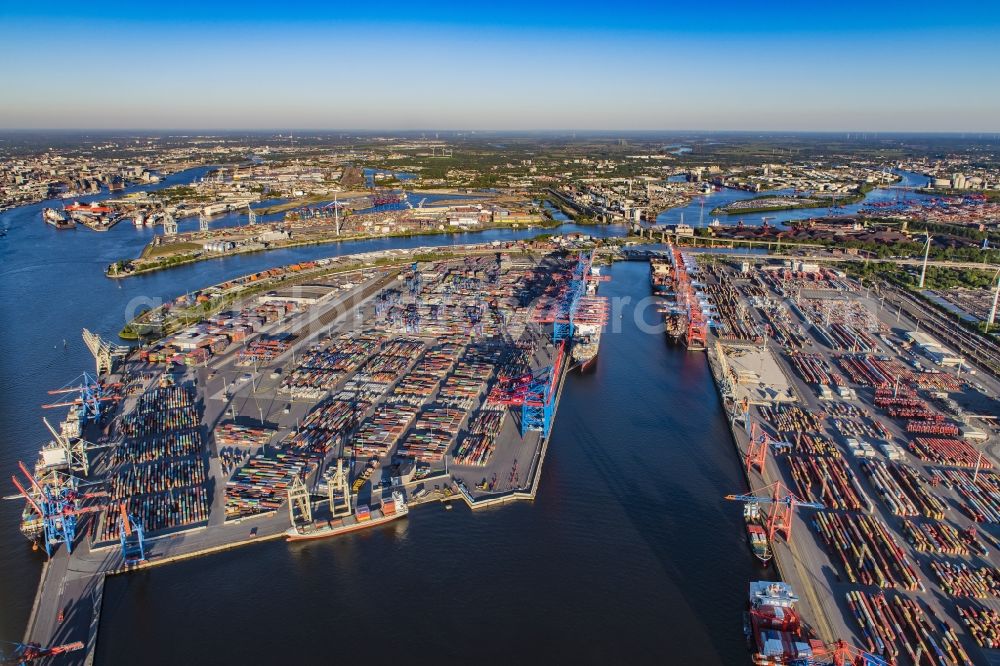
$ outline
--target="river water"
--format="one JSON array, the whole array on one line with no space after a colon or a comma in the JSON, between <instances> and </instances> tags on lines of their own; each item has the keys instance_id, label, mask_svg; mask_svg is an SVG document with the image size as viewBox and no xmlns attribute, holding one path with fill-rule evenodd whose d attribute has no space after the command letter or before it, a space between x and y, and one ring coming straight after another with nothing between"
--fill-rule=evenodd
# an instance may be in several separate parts
<instances>
[{"instance_id":1,"label":"river water","mask_svg":"<svg viewBox=\"0 0 1000 666\"><path fill-rule=\"evenodd\" d=\"M488 664L547 661L731 664L746 658L739 627L746 586L756 569L745 546L739 508L722 501L722 495L745 489L704 356L668 348L662 336L643 332L638 321L656 321L656 313L636 306L649 291L645 264L615 264L601 293L631 299L609 326L595 371L567 377L537 501L477 513L426 506L387 528L301 547L275 542L108 580L98 650L99 664L256 663L312 663L348 657L378 663L411 659L460 658ZM19 459L32 463L46 434L41 419L48 390L63 386L94 364L79 335L84 326L111 338L140 306L267 267L326 256L383 249L527 238L537 231L497 230L477 233L351 242L230 257L118 281L102 277L106 264L137 253L155 231L123 223L107 232L59 231L41 221L41 203L0 213L0 280L0 336L5 350L0 356L0 478L9 479ZM21 639L44 556L33 551L17 530L22 502L4 501L0 511L0 639ZM621 228L563 225L557 231L618 236ZM207 168L171 175L160 187L201 176ZM235 213L218 223L238 223ZM4 495L14 489L0 480Z\"/></svg>"},{"instance_id":2,"label":"river water","mask_svg":"<svg viewBox=\"0 0 1000 666\"><path fill-rule=\"evenodd\" d=\"M677 224L683 222L693 227L706 226L716 218L724 225L735 225L741 220L746 224L756 226L762 224L765 217L770 225L782 225L794 220L801 220L828 214L829 208L816 208L733 215L725 215L711 216L711 210L733 202L762 196L766 193L757 193L728 188L696 197L688 205L667 210L657 216L657 224ZM850 215L858 213L864 203L875 203L895 200L899 196L914 200L931 199L929 196L911 192L900 193L890 189L876 189L869 193L863 201L834 209L833 215ZM926 185L929 179L921 174L905 171L895 171L903 178L896 185L907 187L921 187ZM777 190L769 194L781 195L792 194L792 190Z\"/></svg>"}]
</instances>

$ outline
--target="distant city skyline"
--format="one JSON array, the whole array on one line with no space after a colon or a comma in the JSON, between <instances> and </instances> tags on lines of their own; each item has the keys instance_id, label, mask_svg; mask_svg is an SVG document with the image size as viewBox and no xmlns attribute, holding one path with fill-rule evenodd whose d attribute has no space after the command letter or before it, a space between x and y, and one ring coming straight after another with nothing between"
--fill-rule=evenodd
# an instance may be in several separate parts
<instances>
[{"instance_id":1,"label":"distant city skyline","mask_svg":"<svg viewBox=\"0 0 1000 666\"><path fill-rule=\"evenodd\" d=\"M1000 132L1000 87L992 81L1000 67L1000 8L984 7L968 12L941 12L941 5L927 2L839 3L825 12L796 2L773 2L749 12L746 3L718 2L707 8L689 3L664 10L660 3L576 3L559 7L508 1L495 13L466 4L347 6L301 3L279 12L273 3L192 3L185 0L164 5L76 5L60 2L0 7L6 37L0 44L0 56L7 65L1 70L0 129L317 129L672 130Z\"/></svg>"}]
</instances>

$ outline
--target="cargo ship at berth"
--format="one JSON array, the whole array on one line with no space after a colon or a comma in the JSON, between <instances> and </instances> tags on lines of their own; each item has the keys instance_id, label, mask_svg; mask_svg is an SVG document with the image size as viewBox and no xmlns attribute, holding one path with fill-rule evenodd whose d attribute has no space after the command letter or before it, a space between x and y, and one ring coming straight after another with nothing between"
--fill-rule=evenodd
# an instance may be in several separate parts
<instances>
[{"instance_id":1,"label":"cargo ship at berth","mask_svg":"<svg viewBox=\"0 0 1000 666\"><path fill-rule=\"evenodd\" d=\"M81 479L75 475L70 445L81 438L81 427L78 412L72 408L61 425L58 433L45 421L54 439L40 449L33 476L29 475L22 464L26 482L33 478L56 495L64 493L77 493ZM43 500L39 490L29 482L18 487L26 501L21 515L20 532L37 546L42 541L44 534L44 521L36 508ZM15 485L19 483L15 477Z\"/></svg>"},{"instance_id":2,"label":"cargo ship at berth","mask_svg":"<svg viewBox=\"0 0 1000 666\"><path fill-rule=\"evenodd\" d=\"M756 557L764 564L768 563L772 557L772 553L766 530L764 529L762 516L760 505L756 502L749 502L744 505L744 517L748 537L751 549Z\"/></svg>"},{"instance_id":3,"label":"cargo ship at berth","mask_svg":"<svg viewBox=\"0 0 1000 666\"><path fill-rule=\"evenodd\" d=\"M571 356L573 364L578 365L582 371L591 366L596 359L598 353L602 331L600 326L591 326L580 326L574 336L574 343L571 349Z\"/></svg>"},{"instance_id":4,"label":"cargo ship at berth","mask_svg":"<svg viewBox=\"0 0 1000 666\"><path fill-rule=\"evenodd\" d=\"M672 282L671 278L672 270L670 264L663 260L657 260L655 259L650 261L650 284L653 295L660 296L672 296Z\"/></svg>"},{"instance_id":5,"label":"cargo ship at berth","mask_svg":"<svg viewBox=\"0 0 1000 666\"><path fill-rule=\"evenodd\" d=\"M650 263L650 281L654 295L668 297L670 300L658 309L664 315L665 333L672 342L685 345L689 351L704 351L707 347L708 323L706 311L710 310L711 306L699 283L695 279L698 269L695 259L680 252L678 248L668 244L670 261L652 259Z\"/></svg>"},{"instance_id":6,"label":"cargo ship at berth","mask_svg":"<svg viewBox=\"0 0 1000 666\"><path fill-rule=\"evenodd\" d=\"M70 229L76 226L76 222L58 210L53 208L44 208L42 214L44 221L58 229Z\"/></svg>"},{"instance_id":7,"label":"cargo ship at berth","mask_svg":"<svg viewBox=\"0 0 1000 666\"><path fill-rule=\"evenodd\" d=\"M586 287L586 297L580 300L573 334L573 343L570 350L572 364L579 367L581 371L590 367L597 358L603 329L607 319L607 303L605 298L596 296L601 279L608 279L601 276L599 267L591 265L587 274Z\"/></svg>"},{"instance_id":8,"label":"cargo ship at berth","mask_svg":"<svg viewBox=\"0 0 1000 666\"><path fill-rule=\"evenodd\" d=\"M798 598L787 583L767 581L750 582L748 611L745 615L744 628L750 648L753 652L752 662L760 666L769 666L811 660L814 655L824 651L823 643L808 634L795 607Z\"/></svg>"},{"instance_id":9,"label":"cargo ship at berth","mask_svg":"<svg viewBox=\"0 0 1000 666\"><path fill-rule=\"evenodd\" d=\"M390 522L406 516L409 510L401 492L395 491L391 500L385 500L379 509L371 509L365 505L358 506L353 514L345 517L328 520L323 523L314 522L303 526L297 524L286 531L286 541L292 541L313 540L327 538L372 527Z\"/></svg>"}]
</instances>

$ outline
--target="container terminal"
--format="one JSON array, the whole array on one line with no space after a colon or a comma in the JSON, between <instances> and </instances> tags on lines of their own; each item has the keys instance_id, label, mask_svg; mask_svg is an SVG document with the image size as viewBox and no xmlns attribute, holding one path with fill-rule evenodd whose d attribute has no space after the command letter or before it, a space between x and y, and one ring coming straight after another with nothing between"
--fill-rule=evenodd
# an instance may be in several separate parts
<instances>
[{"instance_id":1,"label":"container terminal","mask_svg":"<svg viewBox=\"0 0 1000 666\"><path fill-rule=\"evenodd\" d=\"M592 252L514 250L489 244L458 247L455 255L428 260L429 248L393 253L390 259L362 256L361 268L305 267L294 281L245 290L226 307L132 348L116 346L85 330L84 338L98 366L51 393L53 415L69 408L62 421L45 419L52 437L33 466L22 463L14 485L25 504L21 530L47 557L18 662L25 663L58 654L58 663L92 663L105 577L266 540L285 539L295 548L309 548L306 542L399 521L423 501L460 501L474 509L535 497L564 374L574 367L574 345L586 347L578 366L593 359L607 313Z\"/></svg>"},{"instance_id":2,"label":"container terminal","mask_svg":"<svg viewBox=\"0 0 1000 666\"><path fill-rule=\"evenodd\" d=\"M703 253L671 246L650 258L650 291L656 295L670 342L707 353L749 486L726 497L746 519L748 548L759 558L759 578L750 582L744 625L753 663L951 664L998 663L1000 640L1000 569L995 567L1000 533L1000 477L995 470L999 383L985 368L976 368L949 347L950 340L927 333L927 322L893 299L893 292L878 285L864 285L842 272L814 263Z\"/></svg>"},{"instance_id":3,"label":"container terminal","mask_svg":"<svg viewBox=\"0 0 1000 666\"><path fill-rule=\"evenodd\" d=\"M239 281L250 290L219 284L217 293L240 294L225 308L195 319L176 317L136 351L116 347L85 331L98 368L53 393L52 409L70 407L33 469L24 464L17 484L25 499L23 533L50 553L21 651L35 660L54 653L64 663L92 661L104 577L269 539L304 543L404 519L422 501L462 502L474 509L535 496L564 372L592 361L607 315L592 254L530 252L486 245L460 248L461 257L424 259L420 250L338 267L323 263ZM837 269L757 255L717 255L669 246L650 261L650 287L664 320L665 342L707 355L748 481L718 503L745 517L747 548L761 562L759 575L748 581L744 626L751 663L955 664L992 663L1000 646L1000 571L994 566L1000 511L996 453L998 381L949 347L952 341L884 288L864 285Z\"/></svg>"}]
</instances>

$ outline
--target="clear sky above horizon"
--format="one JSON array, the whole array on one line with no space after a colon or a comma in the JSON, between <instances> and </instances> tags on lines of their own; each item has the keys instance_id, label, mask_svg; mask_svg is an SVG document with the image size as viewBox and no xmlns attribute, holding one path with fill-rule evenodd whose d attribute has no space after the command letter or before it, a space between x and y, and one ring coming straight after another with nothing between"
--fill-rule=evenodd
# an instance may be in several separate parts
<instances>
[{"instance_id":1,"label":"clear sky above horizon","mask_svg":"<svg viewBox=\"0 0 1000 666\"><path fill-rule=\"evenodd\" d=\"M666 3L662 1L546 3L515 0L482 6L473 2L350 4L331 2L273 3L181 0L167 3L28 3L0 0L0 128L214 129L662 129L1000 132L1000 3L975 2L953 7L939 2L761 2Z\"/></svg>"}]
</instances>

